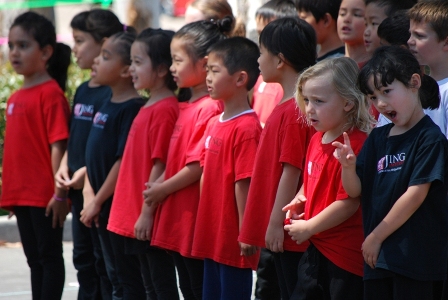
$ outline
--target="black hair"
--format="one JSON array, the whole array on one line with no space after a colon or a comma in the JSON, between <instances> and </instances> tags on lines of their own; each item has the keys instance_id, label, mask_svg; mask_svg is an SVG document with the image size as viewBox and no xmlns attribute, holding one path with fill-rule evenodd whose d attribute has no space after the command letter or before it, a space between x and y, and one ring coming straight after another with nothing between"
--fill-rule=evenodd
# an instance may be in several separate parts
<instances>
[{"instance_id":1,"label":"black hair","mask_svg":"<svg viewBox=\"0 0 448 300\"><path fill-rule=\"evenodd\" d=\"M406 10L400 10L395 13L391 16L383 20L383 22L378 26L377 30L377 34L380 39L385 40L388 44L392 45L403 46L408 47L407 42L411 35L409 31L410 25L410 20Z\"/></svg>"},{"instance_id":2,"label":"black hair","mask_svg":"<svg viewBox=\"0 0 448 300\"><path fill-rule=\"evenodd\" d=\"M185 42L185 49L190 58L195 62L206 56L208 48L213 44L220 40L225 39L227 34L231 31L233 23L233 18L229 16L219 20L208 21L206 20L193 22L185 25L174 34L173 38L183 39Z\"/></svg>"},{"instance_id":3,"label":"black hair","mask_svg":"<svg viewBox=\"0 0 448 300\"><path fill-rule=\"evenodd\" d=\"M71 21L70 25L72 29L76 29L91 34L94 39L97 43L101 43L104 38L109 37L118 32L125 31L127 27L121 23L116 15L112 12L108 10L100 9L94 9L89 11L84 11L75 15Z\"/></svg>"},{"instance_id":4,"label":"black hair","mask_svg":"<svg viewBox=\"0 0 448 300\"><path fill-rule=\"evenodd\" d=\"M286 17L292 17L297 16L297 11L294 3L290 0L270 0L257 9L256 14L255 13L256 18L260 18L268 22L272 20L272 19L276 19Z\"/></svg>"},{"instance_id":5,"label":"black hair","mask_svg":"<svg viewBox=\"0 0 448 300\"><path fill-rule=\"evenodd\" d=\"M208 50L208 54L212 53L221 59L229 74L232 75L239 71L245 71L248 75L248 81L246 87L248 91L252 89L256 82L260 74L258 62L259 52L258 46L252 41L243 37L233 37L225 40L222 40L212 45Z\"/></svg>"},{"instance_id":6,"label":"black hair","mask_svg":"<svg viewBox=\"0 0 448 300\"><path fill-rule=\"evenodd\" d=\"M287 64L294 68L297 72L301 72L304 69L315 64L317 55L316 48L316 35L314 29L305 21L297 17L291 18L280 18L269 23L262 31L259 38L259 43L271 53L275 55L282 53L285 59Z\"/></svg>"},{"instance_id":7,"label":"black hair","mask_svg":"<svg viewBox=\"0 0 448 300\"><path fill-rule=\"evenodd\" d=\"M165 84L169 89L173 91L177 89L177 86L169 69L172 62L171 58L170 49L170 45L174 32L169 30L155 29L147 28L140 33L135 40L135 42L141 42L145 46L147 55L150 59L153 69L155 69L162 65L166 68L167 72L165 79Z\"/></svg>"},{"instance_id":8,"label":"black hair","mask_svg":"<svg viewBox=\"0 0 448 300\"><path fill-rule=\"evenodd\" d=\"M317 23L324 17L326 13L329 13L334 20L337 20L339 14L339 10L342 0L299 0L296 7L298 11L311 12Z\"/></svg>"},{"instance_id":9,"label":"black hair","mask_svg":"<svg viewBox=\"0 0 448 300\"><path fill-rule=\"evenodd\" d=\"M62 90L65 90L67 77L67 73L71 60L71 51L70 47L64 44L56 42L56 34L54 25L45 17L34 12L26 12L16 17L10 28L11 29L16 26L18 26L23 30L33 37L41 49L47 46L51 46L53 50L53 55L47 60L47 71L50 76L57 81Z\"/></svg>"},{"instance_id":10,"label":"black hair","mask_svg":"<svg viewBox=\"0 0 448 300\"><path fill-rule=\"evenodd\" d=\"M393 15L396 11L405 9L409 9L418 2L416 1L418 0L365 0L365 4L366 6L371 3L375 4L380 7L386 7L385 11L385 15L389 17L389 16Z\"/></svg>"},{"instance_id":11,"label":"black hair","mask_svg":"<svg viewBox=\"0 0 448 300\"><path fill-rule=\"evenodd\" d=\"M114 44L115 50L121 57L122 60L124 64L129 65L132 63L130 53L131 47L136 38L136 32L134 28L128 26L126 31L124 31L116 33L110 37L109 38Z\"/></svg>"},{"instance_id":12,"label":"black hair","mask_svg":"<svg viewBox=\"0 0 448 300\"><path fill-rule=\"evenodd\" d=\"M398 46L383 46L375 50L372 57L362 68L358 77L358 85L362 93L366 95L374 94L372 88L377 89L388 86L395 80L397 80L404 84L407 88L412 88L410 81L413 74L419 74L421 77L421 85L419 89L419 98L423 108L428 109L435 109L439 107L440 103L440 97L438 84L434 79L429 76L422 73L418 62L414 55L408 50ZM373 77L374 88L369 85L369 80Z\"/></svg>"}]
</instances>

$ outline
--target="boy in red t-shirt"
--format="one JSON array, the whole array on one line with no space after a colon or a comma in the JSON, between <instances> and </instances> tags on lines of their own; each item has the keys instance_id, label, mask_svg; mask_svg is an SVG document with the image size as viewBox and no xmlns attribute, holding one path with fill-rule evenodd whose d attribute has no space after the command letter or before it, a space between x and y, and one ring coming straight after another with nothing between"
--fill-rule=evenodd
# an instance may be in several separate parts
<instances>
[{"instance_id":1,"label":"boy in red t-shirt","mask_svg":"<svg viewBox=\"0 0 448 300\"><path fill-rule=\"evenodd\" d=\"M205 148L201 157L201 164L203 168L202 188L194 234L192 254L204 259L204 272L203 299L250 299L252 287L252 270L256 269L259 258L257 248L253 246L242 247L237 241L241 225L256 151L261 131L261 127L257 116L247 101L248 91L254 86L259 73L257 60L259 53L257 45L250 40L240 37L235 37L216 43L209 51L207 67L207 87L212 99L220 99L224 104L224 112L210 120L205 131Z\"/></svg>"}]
</instances>

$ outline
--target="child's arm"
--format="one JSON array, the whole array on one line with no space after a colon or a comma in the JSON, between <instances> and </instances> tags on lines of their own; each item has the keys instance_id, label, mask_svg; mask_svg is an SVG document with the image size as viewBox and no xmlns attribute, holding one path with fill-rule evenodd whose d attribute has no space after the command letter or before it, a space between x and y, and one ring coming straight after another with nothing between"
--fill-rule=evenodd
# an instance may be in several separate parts
<instances>
[{"instance_id":1,"label":"child's arm","mask_svg":"<svg viewBox=\"0 0 448 300\"><path fill-rule=\"evenodd\" d=\"M202 174L202 168L199 162L193 162L188 164L172 177L166 180L161 183L148 183L148 189L143 192L145 201L147 205L159 204L169 195L188 186L193 183L199 180Z\"/></svg>"},{"instance_id":2,"label":"child's arm","mask_svg":"<svg viewBox=\"0 0 448 300\"><path fill-rule=\"evenodd\" d=\"M295 241L299 244L307 240L314 235L336 226L347 220L349 218L356 212L359 206L359 198L348 198L343 200L338 200L332 203L318 214L309 220L291 220L291 225L285 225L284 228Z\"/></svg>"},{"instance_id":3,"label":"child's arm","mask_svg":"<svg viewBox=\"0 0 448 300\"><path fill-rule=\"evenodd\" d=\"M155 209L158 206L156 205L147 206L143 201L142 209L139 217L134 227L134 231L135 237L139 240L151 240L151 235L153 223L153 216ZM166 165L159 159L155 159L148 181L150 183L156 180L164 173Z\"/></svg>"},{"instance_id":4,"label":"child's arm","mask_svg":"<svg viewBox=\"0 0 448 300\"><path fill-rule=\"evenodd\" d=\"M304 209L306 200L307 200L304 194L304 186L303 183L299 191L291 202L282 208L282 211L287 212L286 214L286 218L297 220L305 218L304 217Z\"/></svg>"},{"instance_id":5,"label":"child's arm","mask_svg":"<svg viewBox=\"0 0 448 300\"><path fill-rule=\"evenodd\" d=\"M414 213L420 206L422 204L428 193L431 183L426 183L420 185L410 186L406 191L395 203L387 215L367 237L362 245L362 249L364 260L371 268L375 268L380 249L383 241L405 223Z\"/></svg>"},{"instance_id":6,"label":"child's arm","mask_svg":"<svg viewBox=\"0 0 448 300\"><path fill-rule=\"evenodd\" d=\"M250 178L243 178L245 179L238 180L235 184L235 196L238 213L239 230L241 230L244 215L245 205L246 205L250 182ZM250 245L240 242L239 243L241 253L239 254L246 256L250 256L256 253L258 249L256 246Z\"/></svg>"},{"instance_id":7,"label":"child's arm","mask_svg":"<svg viewBox=\"0 0 448 300\"><path fill-rule=\"evenodd\" d=\"M121 158L119 158L114 164L108 174L104 182L92 200L81 212L81 217L80 219L83 224L90 228L93 220L98 228L99 225L98 222L98 217L101 210L101 206L107 199L113 195L115 188L118 176L119 169L121 162Z\"/></svg>"},{"instance_id":8,"label":"child's arm","mask_svg":"<svg viewBox=\"0 0 448 300\"><path fill-rule=\"evenodd\" d=\"M57 226L62 227L69 211L67 201L59 201L52 197L47 205L45 214L48 216L52 213L52 227L56 228ZM59 169L61 161L64 155L66 148L66 140L62 140L51 144L51 161L53 173L55 175ZM55 195L57 198L66 199L66 194L67 192L65 188L61 188L55 187Z\"/></svg>"},{"instance_id":9,"label":"child's arm","mask_svg":"<svg viewBox=\"0 0 448 300\"><path fill-rule=\"evenodd\" d=\"M344 144L337 142L333 142L332 145L336 147L334 153L334 157L341 163L342 169L342 184L345 190L350 197L355 198L361 196L361 183L359 178L356 172L356 157L351 147L350 140L347 133L345 131L343 134L344 140Z\"/></svg>"},{"instance_id":10,"label":"child's arm","mask_svg":"<svg viewBox=\"0 0 448 300\"><path fill-rule=\"evenodd\" d=\"M283 171L279 183L274 204L265 236L266 248L274 252L283 252L284 232L283 224L285 217L285 212L281 209L287 205L294 196L298 185L301 173L301 170L288 163L283 163Z\"/></svg>"},{"instance_id":11,"label":"child's arm","mask_svg":"<svg viewBox=\"0 0 448 300\"><path fill-rule=\"evenodd\" d=\"M56 173L55 174L56 187L63 189L68 189L67 185L66 187L66 182L70 180L68 164L67 163L67 159L68 159L67 155L67 151L66 150L61 160L60 165Z\"/></svg>"}]
</instances>

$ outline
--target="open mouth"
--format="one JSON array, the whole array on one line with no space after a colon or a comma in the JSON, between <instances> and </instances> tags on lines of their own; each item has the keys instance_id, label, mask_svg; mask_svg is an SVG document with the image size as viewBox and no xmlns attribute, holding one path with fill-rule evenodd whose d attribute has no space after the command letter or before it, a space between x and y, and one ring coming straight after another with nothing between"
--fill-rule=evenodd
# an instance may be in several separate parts
<instances>
[{"instance_id":1,"label":"open mouth","mask_svg":"<svg viewBox=\"0 0 448 300\"><path fill-rule=\"evenodd\" d=\"M387 112L385 113L388 118L392 120L394 120L397 114L396 111L389 111L391 112Z\"/></svg>"}]
</instances>

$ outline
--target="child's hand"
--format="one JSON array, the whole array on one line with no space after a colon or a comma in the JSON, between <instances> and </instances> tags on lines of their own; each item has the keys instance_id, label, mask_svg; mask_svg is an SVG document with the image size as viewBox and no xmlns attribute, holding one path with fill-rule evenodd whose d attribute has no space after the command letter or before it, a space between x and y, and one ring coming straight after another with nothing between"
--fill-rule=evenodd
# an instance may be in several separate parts
<instances>
[{"instance_id":1,"label":"child's hand","mask_svg":"<svg viewBox=\"0 0 448 300\"><path fill-rule=\"evenodd\" d=\"M51 215L52 215L52 227L54 228L59 227L63 227L66 217L69 211L69 207L67 201L58 201L53 198L51 198L46 208L45 214L47 217Z\"/></svg>"},{"instance_id":2,"label":"child's hand","mask_svg":"<svg viewBox=\"0 0 448 300\"><path fill-rule=\"evenodd\" d=\"M304 220L291 220L291 225L285 225L284 228L288 233L291 236L292 240L296 241L297 244L300 244L308 240L313 234L309 229L307 225L308 225L308 222Z\"/></svg>"},{"instance_id":3,"label":"child's hand","mask_svg":"<svg viewBox=\"0 0 448 300\"><path fill-rule=\"evenodd\" d=\"M344 140L344 144L343 144L339 142L333 142L332 145L336 147L336 148L333 154L336 159L341 163L342 167L349 167L356 166L356 157L351 147L350 140L347 133L345 131L343 134Z\"/></svg>"},{"instance_id":4,"label":"child's hand","mask_svg":"<svg viewBox=\"0 0 448 300\"><path fill-rule=\"evenodd\" d=\"M382 243L383 242L376 238L375 234L371 233L366 238L362 245L362 248L361 248L364 259L367 265L368 265L373 269L374 269L377 262L377 260L381 247Z\"/></svg>"},{"instance_id":5,"label":"child's hand","mask_svg":"<svg viewBox=\"0 0 448 300\"><path fill-rule=\"evenodd\" d=\"M151 238L153 223L153 218L152 216L148 216L147 214L142 212L139 217L134 227L134 232L136 239L143 241L149 241Z\"/></svg>"},{"instance_id":6,"label":"child's hand","mask_svg":"<svg viewBox=\"0 0 448 300\"><path fill-rule=\"evenodd\" d=\"M59 168L54 177L55 177L56 187L62 189L69 189L69 187L67 185L67 183L70 179L68 166L66 165L61 164Z\"/></svg>"},{"instance_id":7,"label":"child's hand","mask_svg":"<svg viewBox=\"0 0 448 300\"><path fill-rule=\"evenodd\" d=\"M73 174L73 175L71 179L66 182L66 186L77 190L82 189L84 185L85 180L86 168L84 167L79 169Z\"/></svg>"},{"instance_id":8,"label":"child's hand","mask_svg":"<svg viewBox=\"0 0 448 300\"><path fill-rule=\"evenodd\" d=\"M101 205L98 205L94 199L86 206L83 207L85 208L81 211L80 215L81 213L80 221L87 227L91 228L92 224L92 221L95 222L96 227L98 228L99 226L98 218L99 220L99 214L101 210Z\"/></svg>"},{"instance_id":9,"label":"child's hand","mask_svg":"<svg viewBox=\"0 0 448 300\"><path fill-rule=\"evenodd\" d=\"M267 229L265 237L266 247L268 249L273 252L283 252L284 233L283 224L275 224L275 225L270 222Z\"/></svg>"},{"instance_id":10,"label":"child's hand","mask_svg":"<svg viewBox=\"0 0 448 300\"><path fill-rule=\"evenodd\" d=\"M240 255L243 256L250 256L255 254L259 249L259 247L252 245L247 244L245 243L239 242L240 250L241 250Z\"/></svg>"},{"instance_id":11,"label":"child's hand","mask_svg":"<svg viewBox=\"0 0 448 300\"><path fill-rule=\"evenodd\" d=\"M149 206L161 203L168 195L165 191L164 192L163 186L161 183L149 182L145 184L147 188L147 189L143 191L143 196L145 203Z\"/></svg>"},{"instance_id":12,"label":"child's hand","mask_svg":"<svg viewBox=\"0 0 448 300\"><path fill-rule=\"evenodd\" d=\"M305 203L307 199L306 198L303 194L297 194L291 202L287 205L282 208L282 211L287 211L286 218L297 220L303 219L304 215L304 209Z\"/></svg>"}]
</instances>

